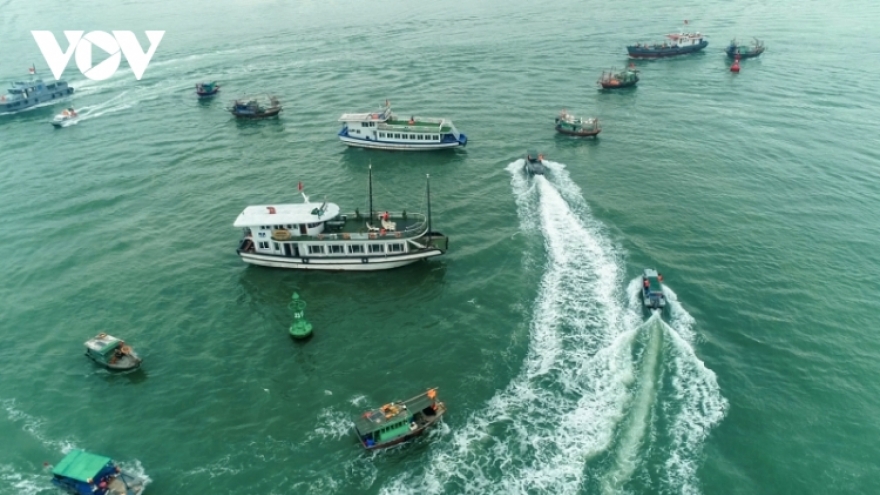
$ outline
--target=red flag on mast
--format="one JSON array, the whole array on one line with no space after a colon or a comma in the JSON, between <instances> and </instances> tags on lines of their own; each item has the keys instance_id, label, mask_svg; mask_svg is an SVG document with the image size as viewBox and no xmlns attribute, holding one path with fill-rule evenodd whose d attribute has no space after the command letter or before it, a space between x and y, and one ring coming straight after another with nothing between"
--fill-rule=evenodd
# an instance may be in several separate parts
<instances>
[{"instance_id":1,"label":"red flag on mast","mask_svg":"<svg viewBox=\"0 0 880 495\"><path fill-rule=\"evenodd\" d=\"M301 191L303 190L303 183L300 181L298 184L298 190Z\"/></svg>"},{"instance_id":2,"label":"red flag on mast","mask_svg":"<svg viewBox=\"0 0 880 495\"><path fill-rule=\"evenodd\" d=\"M33 67L28 69L30 74L35 74L35 68Z\"/></svg>"},{"instance_id":3,"label":"red flag on mast","mask_svg":"<svg viewBox=\"0 0 880 495\"><path fill-rule=\"evenodd\" d=\"M688 20L685 19L684 22L685 26L686 25L688 24Z\"/></svg>"}]
</instances>

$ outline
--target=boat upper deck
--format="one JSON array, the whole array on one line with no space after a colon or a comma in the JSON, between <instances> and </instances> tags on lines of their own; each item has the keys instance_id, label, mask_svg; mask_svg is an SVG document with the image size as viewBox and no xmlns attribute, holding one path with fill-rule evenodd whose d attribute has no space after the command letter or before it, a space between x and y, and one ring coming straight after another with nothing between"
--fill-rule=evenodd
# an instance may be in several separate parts
<instances>
[{"instance_id":1,"label":"boat upper deck","mask_svg":"<svg viewBox=\"0 0 880 495\"><path fill-rule=\"evenodd\" d=\"M249 206L242 211L233 224L236 227L250 227L262 225L289 224L312 224L321 222L338 216L340 212L339 206L334 203L311 203L307 201L303 203L293 204L265 205Z\"/></svg>"}]
</instances>

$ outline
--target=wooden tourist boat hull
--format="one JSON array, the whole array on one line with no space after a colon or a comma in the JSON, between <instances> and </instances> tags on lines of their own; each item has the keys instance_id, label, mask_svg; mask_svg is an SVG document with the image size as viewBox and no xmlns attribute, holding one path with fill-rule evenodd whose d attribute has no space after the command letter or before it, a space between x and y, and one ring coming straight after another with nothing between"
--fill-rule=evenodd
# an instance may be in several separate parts
<instances>
[{"instance_id":1,"label":"wooden tourist boat hull","mask_svg":"<svg viewBox=\"0 0 880 495\"><path fill-rule=\"evenodd\" d=\"M630 57L635 58L662 58L675 56L694 53L701 51L709 44L705 40L695 45L661 48L649 48L632 46L628 46L627 49Z\"/></svg>"},{"instance_id":2,"label":"wooden tourist boat hull","mask_svg":"<svg viewBox=\"0 0 880 495\"><path fill-rule=\"evenodd\" d=\"M277 255L258 254L238 251L242 261L255 265L268 267L307 270L342 271L376 271L396 268L408 265L426 259L445 254L440 248L411 253L407 253L399 255L387 255L371 257L367 255L359 258L343 257L288 257Z\"/></svg>"},{"instance_id":3,"label":"wooden tourist boat hull","mask_svg":"<svg viewBox=\"0 0 880 495\"><path fill-rule=\"evenodd\" d=\"M243 113L237 113L233 111L231 112L236 118L253 120L269 118L276 117L283 110L280 108L264 112L259 114Z\"/></svg>"},{"instance_id":4,"label":"wooden tourist boat hull","mask_svg":"<svg viewBox=\"0 0 880 495\"><path fill-rule=\"evenodd\" d=\"M574 131L569 129L565 129L560 126L556 126L555 128L557 132L564 135L580 137L588 137L597 136L601 131L601 129L595 130L589 129L591 130Z\"/></svg>"},{"instance_id":5,"label":"wooden tourist boat hull","mask_svg":"<svg viewBox=\"0 0 880 495\"><path fill-rule=\"evenodd\" d=\"M408 441L421 435L428 429L438 423L447 410L445 404L438 402L438 408L435 416L428 420L425 425L415 429L406 435L402 436L391 441L370 446L369 446L361 440L361 445L367 450L379 450L391 447Z\"/></svg>"},{"instance_id":6,"label":"wooden tourist boat hull","mask_svg":"<svg viewBox=\"0 0 880 495\"><path fill-rule=\"evenodd\" d=\"M456 140L447 140L439 142L413 143L404 143L380 141L368 138L358 138L345 134L341 131L339 135L340 140L348 146L366 148L388 150L421 151L426 151L457 148L466 146L467 142L467 138L464 134L460 134L460 139Z\"/></svg>"},{"instance_id":7,"label":"wooden tourist boat hull","mask_svg":"<svg viewBox=\"0 0 880 495\"><path fill-rule=\"evenodd\" d=\"M739 54L740 59L753 58L757 57L762 54L765 50L764 46L757 49L755 49L752 47L741 47L729 46L726 50L727 56L733 60Z\"/></svg>"}]
</instances>

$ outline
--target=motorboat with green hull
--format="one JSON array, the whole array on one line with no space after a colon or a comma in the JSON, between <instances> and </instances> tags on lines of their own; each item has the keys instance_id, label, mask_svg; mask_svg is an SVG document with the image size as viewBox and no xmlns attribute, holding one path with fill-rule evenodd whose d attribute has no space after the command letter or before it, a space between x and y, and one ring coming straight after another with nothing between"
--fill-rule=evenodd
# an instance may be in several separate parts
<instances>
[{"instance_id":1,"label":"motorboat with green hull","mask_svg":"<svg viewBox=\"0 0 880 495\"><path fill-rule=\"evenodd\" d=\"M146 480L120 468L114 461L107 457L86 452L75 448L67 454L52 470L52 483L59 488L73 495L141 495L146 485Z\"/></svg>"},{"instance_id":2,"label":"motorboat with green hull","mask_svg":"<svg viewBox=\"0 0 880 495\"><path fill-rule=\"evenodd\" d=\"M386 448L404 442L422 434L425 430L438 423L447 410L446 405L437 399L437 388L432 388L408 400L391 402L378 408L368 410L354 420L354 429L362 446L368 450L374 450Z\"/></svg>"},{"instance_id":3,"label":"motorboat with green hull","mask_svg":"<svg viewBox=\"0 0 880 495\"><path fill-rule=\"evenodd\" d=\"M302 190L301 182L299 190L305 200L301 203L249 206L238 216L233 225L244 230L236 252L247 263L270 267L309 270L352 271L371 271L395 268L445 254L449 244L448 237L432 228L430 177L426 179L427 215L403 211L377 212L373 206L372 183L372 166L369 170L369 213L363 214L357 209L352 213L342 214L339 205L326 201L312 203Z\"/></svg>"},{"instance_id":4,"label":"motorboat with green hull","mask_svg":"<svg viewBox=\"0 0 880 495\"><path fill-rule=\"evenodd\" d=\"M662 274L658 273L655 269L645 269L642 276L642 283L641 292L644 308L652 310L661 310L666 307L667 301L662 289Z\"/></svg>"},{"instance_id":5,"label":"motorboat with green hull","mask_svg":"<svg viewBox=\"0 0 880 495\"><path fill-rule=\"evenodd\" d=\"M142 361L135 351L122 340L105 333L99 333L99 334L85 342L86 352L86 356L101 366L114 371L125 371L135 369L140 366Z\"/></svg>"},{"instance_id":6,"label":"motorboat with green hull","mask_svg":"<svg viewBox=\"0 0 880 495\"><path fill-rule=\"evenodd\" d=\"M546 172L546 168L543 162L544 158L544 155L534 150L528 150L525 156L525 163L524 170L530 175L542 175Z\"/></svg>"}]
</instances>

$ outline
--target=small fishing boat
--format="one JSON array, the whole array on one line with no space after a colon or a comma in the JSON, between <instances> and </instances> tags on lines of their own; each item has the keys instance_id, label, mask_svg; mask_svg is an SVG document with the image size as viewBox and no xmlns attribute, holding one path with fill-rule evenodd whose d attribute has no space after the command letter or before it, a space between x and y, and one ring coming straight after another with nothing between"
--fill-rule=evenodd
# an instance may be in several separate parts
<instances>
[{"instance_id":1,"label":"small fishing boat","mask_svg":"<svg viewBox=\"0 0 880 495\"><path fill-rule=\"evenodd\" d=\"M683 29L681 32L666 35L667 40L662 43L639 43L626 47L630 57L635 58L661 58L687 54L695 53L705 48L708 44L703 35L698 32L692 33L685 33ZM689 22L685 20L685 26Z\"/></svg>"},{"instance_id":2,"label":"small fishing boat","mask_svg":"<svg viewBox=\"0 0 880 495\"><path fill-rule=\"evenodd\" d=\"M607 72L604 71L597 82L603 89L617 89L635 86L639 81L638 71L633 64L630 64L628 68L618 72L613 69Z\"/></svg>"},{"instance_id":3,"label":"small fishing boat","mask_svg":"<svg viewBox=\"0 0 880 495\"><path fill-rule=\"evenodd\" d=\"M644 307L650 309L663 309L666 305L666 299L662 287L662 275L653 269L645 269L642 276L642 289L641 289Z\"/></svg>"},{"instance_id":4,"label":"small fishing boat","mask_svg":"<svg viewBox=\"0 0 880 495\"><path fill-rule=\"evenodd\" d=\"M386 404L379 408L368 410L354 420L354 429L362 446L368 450L373 450L385 448L404 442L421 434L427 429L438 422L447 410L445 404L437 400L435 387L425 392L405 401L397 401Z\"/></svg>"},{"instance_id":5,"label":"small fishing boat","mask_svg":"<svg viewBox=\"0 0 880 495\"><path fill-rule=\"evenodd\" d=\"M294 320L289 329L291 336L295 339L305 339L312 335L312 325L305 319L304 312L307 303L299 297L298 293L294 292L292 296L292 300L288 307L293 312Z\"/></svg>"},{"instance_id":6,"label":"small fishing boat","mask_svg":"<svg viewBox=\"0 0 880 495\"><path fill-rule=\"evenodd\" d=\"M546 168L543 163L544 156L536 151L532 150L528 150L525 157L525 163L524 170L530 175L544 175Z\"/></svg>"},{"instance_id":7,"label":"small fishing boat","mask_svg":"<svg viewBox=\"0 0 880 495\"><path fill-rule=\"evenodd\" d=\"M338 120L344 124L338 134L339 139L349 146L390 150L424 151L463 147L467 145L467 137L456 129L455 125L449 119L412 116L408 118L401 118L392 113L390 104L387 99L383 108L374 113L345 113Z\"/></svg>"},{"instance_id":8,"label":"small fishing boat","mask_svg":"<svg viewBox=\"0 0 880 495\"><path fill-rule=\"evenodd\" d=\"M232 105L228 109L232 114L238 118L247 119L263 119L277 116L282 111L282 107L275 96L269 96L267 97L254 97L235 100Z\"/></svg>"},{"instance_id":9,"label":"small fishing boat","mask_svg":"<svg viewBox=\"0 0 880 495\"><path fill-rule=\"evenodd\" d=\"M427 214L400 212L378 212L373 208L372 169L370 165L368 186L369 214L361 214L357 208L353 213L342 214L339 205L327 201L311 203L298 184L304 201L299 203L251 206L246 207L235 220L234 226L244 230L237 252L244 262L262 266L308 270L369 271L396 268L444 254L448 248L448 238L440 232L433 230L429 176L426 181L426 196Z\"/></svg>"},{"instance_id":10,"label":"small fishing boat","mask_svg":"<svg viewBox=\"0 0 880 495\"><path fill-rule=\"evenodd\" d=\"M215 82L206 82L202 83L196 83L196 94L200 97L208 97L216 95L220 89L220 85Z\"/></svg>"},{"instance_id":11,"label":"small fishing boat","mask_svg":"<svg viewBox=\"0 0 880 495\"><path fill-rule=\"evenodd\" d=\"M79 116L75 110L71 106L54 117L51 123L54 127L59 128L64 127L75 124L79 120Z\"/></svg>"},{"instance_id":12,"label":"small fishing boat","mask_svg":"<svg viewBox=\"0 0 880 495\"><path fill-rule=\"evenodd\" d=\"M738 54L741 59L758 57L760 55L765 51L765 47L763 41L754 38L751 45L738 45L736 39L731 40L730 44L725 50L729 58L733 58L735 59Z\"/></svg>"},{"instance_id":13,"label":"small fishing boat","mask_svg":"<svg viewBox=\"0 0 880 495\"><path fill-rule=\"evenodd\" d=\"M105 333L99 333L99 334L85 342L86 352L86 356L107 369L118 371L123 371L135 369L139 367L142 361L135 351L122 340Z\"/></svg>"},{"instance_id":14,"label":"small fishing boat","mask_svg":"<svg viewBox=\"0 0 880 495\"><path fill-rule=\"evenodd\" d=\"M75 449L67 454L52 470L52 483L64 491L76 495L139 495L143 492L146 485L144 479L122 469L109 458Z\"/></svg>"},{"instance_id":15,"label":"small fishing boat","mask_svg":"<svg viewBox=\"0 0 880 495\"><path fill-rule=\"evenodd\" d=\"M584 137L597 136L601 131L598 118L586 118L576 117L568 113L564 108L561 113L555 120L555 127L556 131L562 134L573 136Z\"/></svg>"}]
</instances>

